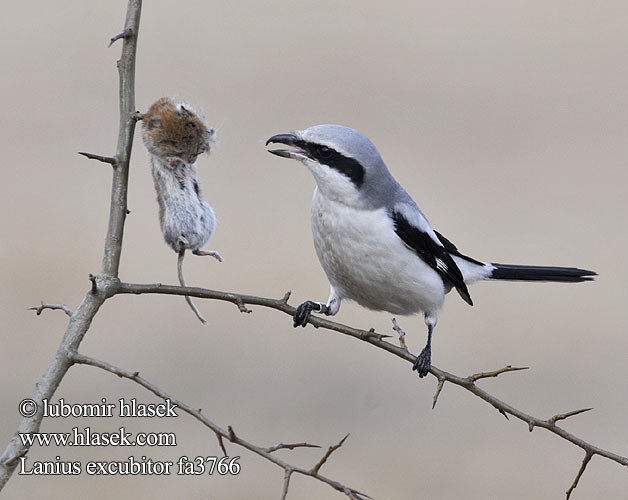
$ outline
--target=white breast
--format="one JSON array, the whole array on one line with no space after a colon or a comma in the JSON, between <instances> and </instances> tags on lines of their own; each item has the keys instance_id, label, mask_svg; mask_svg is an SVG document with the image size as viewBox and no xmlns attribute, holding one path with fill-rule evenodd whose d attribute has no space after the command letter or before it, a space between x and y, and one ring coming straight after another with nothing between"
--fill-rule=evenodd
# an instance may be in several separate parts
<instances>
[{"instance_id":1,"label":"white breast","mask_svg":"<svg viewBox=\"0 0 628 500\"><path fill-rule=\"evenodd\" d=\"M315 248L320 262L330 282L341 298L353 300L367 308L405 315L417 313L428 313L437 314L443 304L445 291L442 279L412 251L408 249L394 231L393 223L385 209L367 210L353 208L339 202L328 200L316 188L312 203L311 222Z\"/></svg>"}]
</instances>

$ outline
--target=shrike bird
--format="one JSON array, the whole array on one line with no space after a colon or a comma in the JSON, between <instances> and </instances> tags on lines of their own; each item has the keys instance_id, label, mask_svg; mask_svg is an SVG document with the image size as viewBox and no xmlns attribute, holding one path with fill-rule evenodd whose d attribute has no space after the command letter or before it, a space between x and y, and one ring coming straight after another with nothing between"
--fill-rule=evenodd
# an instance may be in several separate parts
<instances>
[{"instance_id":1,"label":"shrike bird","mask_svg":"<svg viewBox=\"0 0 628 500\"><path fill-rule=\"evenodd\" d=\"M428 374L431 364L431 338L446 294L454 287L465 303L473 304L466 285L481 280L578 282L592 280L596 272L575 268L506 265L479 261L462 254L452 242L433 229L414 201L393 177L374 145L356 130L338 125L325 124L288 134L275 135L266 142L286 145L292 149L268 150L274 155L299 160L310 170L316 181L311 210L311 222L315 251L330 283L330 294L327 303L307 301L298 306L294 316L294 326L305 326L312 311L332 315L338 313L342 299L354 300L364 307L400 315L423 314L428 329L427 344L412 366L422 378Z\"/></svg>"}]
</instances>

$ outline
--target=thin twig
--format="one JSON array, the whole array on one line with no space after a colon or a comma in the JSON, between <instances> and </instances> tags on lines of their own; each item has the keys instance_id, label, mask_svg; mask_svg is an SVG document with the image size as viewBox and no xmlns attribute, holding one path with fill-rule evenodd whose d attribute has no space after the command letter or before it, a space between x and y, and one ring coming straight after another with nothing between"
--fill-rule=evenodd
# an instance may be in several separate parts
<instances>
[{"instance_id":1,"label":"thin twig","mask_svg":"<svg viewBox=\"0 0 628 500\"><path fill-rule=\"evenodd\" d=\"M222 451L224 456L228 456L224 443L223 438L224 437L220 434L216 433L217 439L218 439L219 445Z\"/></svg>"},{"instance_id":2,"label":"thin twig","mask_svg":"<svg viewBox=\"0 0 628 500\"><path fill-rule=\"evenodd\" d=\"M436 405L439 396L444 386L445 380L446 382L445 378L442 378L438 377L438 383L436 391L433 397L432 409L434 409Z\"/></svg>"},{"instance_id":3,"label":"thin twig","mask_svg":"<svg viewBox=\"0 0 628 500\"><path fill-rule=\"evenodd\" d=\"M332 453L341 447L345 441L349 436L349 434L347 434L335 445L330 446L326 452L316 465L311 469L312 473L316 475L320 469L325 463Z\"/></svg>"},{"instance_id":4,"label":"thin twig","mask_svg":"<svg viewBox=\"0 0 628 500\"><path fill-rule=\"evenodd\" d=\"M549 420L552 424L560 420L563 420L576 415L593 410L593 408L586 408L582 409L576 410L562 414L558 414L553 416Z\"/></svg>"},{"instance_id":5,"label":"thin twig","mask_svg":"<svg viewBox=\"0 0 628 500\"><path fill-rule=\"evenodd\" d=\"M320 448L320 446L318 445L311 444L304 442L300 443L288 444L281 443L264 449L266 452L271 453L278 450L283 449L287 449L292 450L296 448L300 448L304 447L311 448Z\"/></svg>"},{"instance_id":6,"label":"thin twig","mask_svg":"<svg viewBox=\"0 0 628 500\"><path fill-rule=\"evenodd\" d=\"M111 47L112 44L119 39L127 38L132 36L133 34L133 29L131 28L127 28L127 29L111 38L109 43L108 48Z\"/></svg>"},{"instance_id":7,"label":"thin twig","mask_svg":"<svg viewBox=\"0 0 628 500\"><path fill-rule=\"evenodd\" d=\"M60 310L64 311L67 316L72 317L73 311L64 304L48 304L41 301L41 305L28 308L27 310L32 310L36 311L36 315L38 316L46 309L56 310Z\"/></svg>"},{"instance_id":8,"label":"thin twig","mask_svg":"<svg viewBox=\"0 0 628 500\"><path fill-rule=\"evenodd\" d=\"M579 470L572 484L566 492L566 500L569 500L572 492L574 491L578 484L580 479L582 476L587 466L593 455L593 453L587 451L584 458Z\"/></svg>"},{"instance_id":9,"label":"thin twig","mask_svg":"<svg viewBox=\"0 0 628 500\"><path fill-rule=\"evenodd\" d=\"M469 376L467 378L469 382L473 383L480 379L487 378L496 377L503 373L525 370L529 369L529 367L513 367L509 365L505 367L494 371L477 373Z\"/></svg>"},{"instance_id":10,"label":"thin twig","mask_svg":"<svg viewBox=\"0 0 628 500\"><path fill-rule=\"evenodd\" d=\"M372 499L369 496L359 492L358 491L347 488L343 493L351 500L352 500Z\"/></svg>"},{"instance_id":11,"label":"thin twig","mask_svg":"<svg viewBox=\"0 0 628 500\"><path fill-rule=\"evenodd\" d=\"M82 155L90 159L110 164L115 167L118 163L115 157L111 157L94 154L86 152L78 152L78 154Z\"/></svg>"},{"instance_id":12,"label":"thin twig","mask_svg":"<svg viewBox=\"0 0 628 500\"><path fill-rule=\"evenodd\" d=\"M281 500L285 500L288 492L290 479L293 472L291 469L285 469L284 479Z\"/></svg>"}]
</instances>

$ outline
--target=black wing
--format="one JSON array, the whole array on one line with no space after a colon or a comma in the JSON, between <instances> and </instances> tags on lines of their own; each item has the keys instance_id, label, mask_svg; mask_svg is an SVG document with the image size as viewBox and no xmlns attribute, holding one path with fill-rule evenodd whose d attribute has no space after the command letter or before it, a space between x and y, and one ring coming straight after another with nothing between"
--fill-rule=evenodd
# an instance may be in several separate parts
<instances>
[{"instance_id":1,"label":"black wing","mask_svg":"<svg viewBox=\"0 0 628 500\"><path fill-rule=\"evenodd\" d=\"M440 233L434 229L436 235L445 248L451 255L455 255L466 260L472 263L482 266L486 265L484 263L476 260L459 252L457 248L451 241L446 238Z\"/></svg>"},{"instance_id":2,"label":"black wing","mask_svg":"<svg viewBox=\"0 0 628 500\"><path fill-rule=\"evenodd\" d=\"M455 246L448 240L437 233L437 236L444 246L439 245L425 232L410 223L403 214L393 209L391 216L394 222L395 230L396 234L403 240L405 244L412 248L422 260L435 270L441 277L443 281L455 287L462 299L470 305L474 305L473 304L462 274L457 265L450 255L450 250L455 255L459 255Z\"/></svg>"}]
</instances>

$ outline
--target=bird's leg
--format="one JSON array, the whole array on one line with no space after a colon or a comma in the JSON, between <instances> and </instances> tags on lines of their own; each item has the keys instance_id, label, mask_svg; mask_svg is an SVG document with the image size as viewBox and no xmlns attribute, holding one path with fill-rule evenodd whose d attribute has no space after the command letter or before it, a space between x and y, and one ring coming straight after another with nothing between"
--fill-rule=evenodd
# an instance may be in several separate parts
<instances>
[{"instance_id":1,"label":"bird's leg","mask_svg":"<svg viewBox=\"0 0 628 500\"><path fill-rule=\"evenodd\" d=\"M414 362L412 369L417 371L420 378L425 377L429 372L431 365L431 341L434 325L428 323L428 337L426 345Z\"/></svg>"},{"instance_id":2,"label":"bird's leg","mask_svg":"<svg viewBox=\"0 0 628 500\"><path fill-rule=\"evenodd\" d=\"M334 315L339 311L341 300L331 285L330 287L330 295L326 304L315 302L308 300L298 306L293 317L293 325L295 328L299 326L305 327L312 311L325 314L326 316Z\"/></svg>"},{"instance_id":3,"label":"bird's leg","mask_svg":"<svg viewBox=\"0 0 628 500\"><path fill-rule=\"evenodd\" d=\"M220 262L223 262L223 259L219 253L215 251L204 251L197 249L192 251L193 254L199 256L211 256L215 258Z\"/></svg>"}]
</instances>

